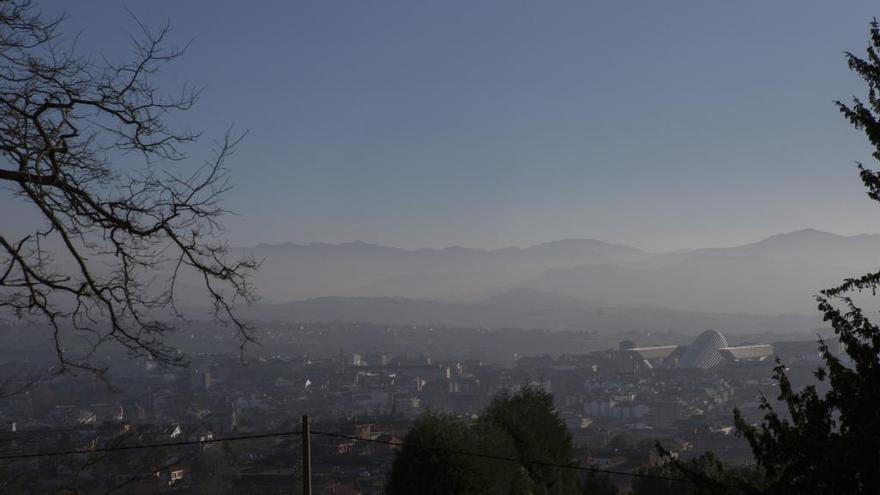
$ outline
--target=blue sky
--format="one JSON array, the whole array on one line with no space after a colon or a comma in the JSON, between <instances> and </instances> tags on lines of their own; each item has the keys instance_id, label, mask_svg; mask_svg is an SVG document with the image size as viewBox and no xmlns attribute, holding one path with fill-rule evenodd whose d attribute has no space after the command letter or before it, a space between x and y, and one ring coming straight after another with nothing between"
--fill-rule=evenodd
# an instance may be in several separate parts
<instances>
[{"instance_id":1,"label":"blue sky","mask_svg":"<svg viewBox=\"0 0 880 495\"><path fill-rule=\"evenodd\" d=\"M64 2L58 0L41 3L47 13L67 12L66 33L80 33L80 50L123 57L128 33L136 29L124 7L152 26L171 19L175 43L194 41L185 57L160 76L170 89L186 81L207 87L198 107L179 121L213 137L230 125L251 131L231 164L234 187L225 204L239 214L225 221L232 244L359 240L406 247L461 245L483 247L532 244L558 238L591 237L656 250L744 243L778 232L810 227L847 234L880 231L876 209L862 192L853 162L871 160L863 137L842 120L831 102L864 92L857 78L847 70L842 51L864 52L869 20L880 12L876 2L778 1L692 2L520 2L238 1ZM207 140L191 151L194 157L204 156Z\"/></svg>"}]
</instances>

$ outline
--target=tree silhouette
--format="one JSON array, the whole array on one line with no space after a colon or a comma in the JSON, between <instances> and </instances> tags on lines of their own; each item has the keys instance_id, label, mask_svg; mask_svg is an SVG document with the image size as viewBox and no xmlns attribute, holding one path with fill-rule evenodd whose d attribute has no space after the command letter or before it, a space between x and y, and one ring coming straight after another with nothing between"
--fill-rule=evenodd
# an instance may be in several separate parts
<instances>
[{"instance_id":1,"label":"tree silhouette","mask_svg":"<svg viewBox=\"0 0 880 495\"><path fill-rule=\"evenodd\" d=\"M582 484L583 486L581 492L587 495L616 495L620 492L607 473L601 473L597 471L590 471L586 476Z\"/></svg>"},{"instance_id":2,"label":"tree silhouette","mask_svg":"<svg viewBox=\"0 0 880 495\"><path fill-rule=\"evenodd\" d=\"M251 259L228 263L226 245L216 239L221 196L229 187L224 165L240 138L229 133L217 143L214 155L200 167L185 172L179 163L188 157L182 148L200 135L170 128L168 116L193 107L200 91L185 86L177 95L165 95L152 82L159 67L178 58L183 50L164 47L168 24L154 32L137 22L142 34L133 40L133 61L121 63L77 55L74 42L63 42L58 29L63 19L45 20L28 0L0 1L0 185L39 214L43 223L28 234L12 238L12 232L0 232L0 309L9 310L17 317L47 321L54 333L55 352L62 369L77 368L101 373L91 358L95 349L108 342L118 343L134 355L147 356L163 364L180 363L180 358L163 337L172 327L157 316L160 310L179 315L175 305L175 284L181 271L195 272L211 299L216 320L234 325L242 346L253 339L252 329L236 318L231 309L235 300L254 300L246 275L258 265ZM89 344L86 352L70 352L68 333ZM139 159L143 166L119 165L121 159ZM157 290L150 277L167 273Z\"/></svg>"},{"instance_id":3,"label":"tree silhouette","mask_svg":"<svg viewBox=\"0 0 880 495\"><path fill-rule=\"evenodd\" d=\"M470 427L457 418L430 414L424 414L418 418L406 437L404 446L395 458L387 489L388 495L419 493L431 495L478 494L511 495L534 493L527 474L523 468L517 464L500 460L463 455L462 452L473 452L508 458L516 458L517 454L511 439L498 429Z\"/></svg>"},{"instance_id":4,"label":"tree silhouette","mask_svg":"<svg viewBox=\"0 0 880 495\"><path fill-rule=\"evenodd\" d=\"M632 495L674 495L692 495L713 494L736 495L756 495L766 493L762 470L753 466L727 466L711 451L688 461L682 461L674 457L667 451L658 445L658 449L664 462L659 464L642 466L638 472L656 477L642 477L634 480L631 491ZM679 480L662 479L658 477L674 478Z\"/></svg>"},{"instance_id":5,"label":"tree silhouette","mask_svg":"<svg viewBox=\"0 0 880 495\"><path fill-rule=\"evenodd\" d=\"M553 403L553 396L540 387L525 386L513 393L505 392L495 397L480 419L481 423L497 427L512 438L520 459L565 465L571 464L575 456L571 436L567 428L556 412ZM537 464L525 464L526 468L535 485L534 494L559 495L574 494L579 493L577 471Z\"/></svg>"},{"instance_id":6,"label":"tree silhouette","mask_svg":"<svg viewBox=\"0 0 880 495\"><path fill-rule=\"evenodd\" d=\"M846 356L837 356L822 340L819 347L824 364L815 373L817 379L830 385L827 393L821 395L815 386L808 386L798 392L793 389L782 363L778 361L774 374L779 384L779 399L785 403L788 414L780 415L764 397L760 407L766 412L760 425L749 424L739 411L735 411L735 421L739 432L749 442L758 463L766 472L768 483L767 492L785 494L880 493L880 362L880 328L869 320L853 299L853 295L865 291L875 294L880 280L880 271L858 277L845 279L839 286L824 290L817 296L818 307L839 339ZM846 119L857 129L863 131L874 148L873 158L880 163L880 56L880 27L876 19L871 23L869 44L865 59L846 52L849 67L861 77L868 86L867 102L854 97L851 103L835 102ZM870 198L880 202L880 172L858 163L860 176Z\"/></svg>"},{"instance_id":7,"label":"tree silhouette","mask_svg":"<svg viewBox=\"0 0 880 495\"><path fill-rule=\"evenodd\" d=\"M571 466L574 456L570 434L553 409L552 395L537 387L524 387L514 393L504 393L497 395L478 420L469 425L455 418L428 414L421 416L407 435L392 468L388 489L390 495L413 493L446 494L494 494L574 495L580 493L576 470L547 465ZM461 452L484 454L490 457L467 456ZM493 455L507 460L493 459Z\"/></svg>"}]
</instances>

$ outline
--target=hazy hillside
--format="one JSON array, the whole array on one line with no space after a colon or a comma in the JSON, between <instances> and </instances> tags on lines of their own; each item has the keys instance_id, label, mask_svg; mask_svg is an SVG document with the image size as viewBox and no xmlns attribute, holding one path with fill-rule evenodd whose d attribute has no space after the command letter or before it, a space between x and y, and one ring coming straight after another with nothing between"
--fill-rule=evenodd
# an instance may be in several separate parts
<instances>
[{"instance_id":1,"label":"hazy hillside","mask_svg":"<svg viewBox=\"0 0 880 495\"><path fill-rule=\"evenodd\" d=\"M719 312L786 313L811 313L816 309L813 295L823 288L832 286L844 277L862 273L880 267L880 235L843 236L812 230L803 230L774 236L758 242L737 247L701 249L652 257L635 264L626 265L618 264L590 265L549 270L529 280L519 282L514 285L561 293L584 299L597 299L626 303L643 303L688 310Z\"/></svg>"},{"instance_id":2,"label":"hazy hillside","mask_svg":"<svg viewBox=\"0 0 880 495\"><path fill-rule=\"evenodd\" d=\"M880 235L869 235L843 236L811 229L804 229L798 231L774 235L758 242L730 248L715 248L695 250L691 254L704 254L734 256L743 256L758 255L776 258L793 260L822 266L861 267L880 267Z\"/></svg>"},{"instance_id":3,"label":"hazy hillside","mask_svg":"<svg viewBox=\"0 0 880 495\"><path fill-rule=\"evenodd\" d=\"M636 248L585 239L572 239L545 243L530 247L489 250L461 248L407 250L364 243L326 244L322 243L267 245L235 249L233 255L249 253L265 261L254 282L267 304L331 296L356 297L401 297L449 302L474 302L518 288L531 288L592 301L608 301L617 304L644 304L690 311L763 314L796 313L812 314L815 308L812 295L845 276L880 267L880 235L841 236L811 229L772 236L751 244L666 253L648 253Z\"/></svg>"},{"instance_id":4,"label":"hazy hillside","mask_svg":"<svg viewBox=\"0 0 880 495\"><path fill-rule=\"evenodd\" d=\"M250 312L249 317L265 320L300 321L363 321L399 325L411 324L498 328L510 327L615 332L634 330L665 332L670 330L683 333L697 333L709 328L717 328L732 334L773 332L806 332L822 326L818 316L784 315L771 316L680 311L654 307L593 303L561 295L527 289L516 289L476 303L447 303L408 298L326 297L254 308Z\"/></svg>"},{"instance_id":5,"label":"hazy hillside","mask_svg":"<svg viewBox=\"0 0 880 495\"><path fill-rule=\"evenodd\" d=\"M851 271L839 268L810 264L793 260L756 255L741 256L693 254L676 263L658 268L634 268L606 265L593 265L550 270L532 279L518 283L519 286L560 293L584 299L596 299L627 303L650 304L688 310L718 312L749 312L769 314L792 312L807 313L816 307L812 296L819 290L829 286Z\"/></svg>"},{"instance_id":6,"label":"hazy hillside","mask_svg":"<svg viewBox=\"0 0 880 495\"><path fill-rule=\"evenodd\" d=\"M272 245L262 244L252 248L239 248L232 251L234 256L249 254L265 261L255 279L255 283L264 299L278 302L334 295L375 296L398 296L432 298L451 298L478 290L495 288L536 276L548 269L596 263L621 263L645 258L650 255L634 248L585 239L556 241L525 248L509 248L490 250L460 248L407 250L357 242L338 244L313 243L308 245L290 244Z\"/></svg>"}]
</instances>

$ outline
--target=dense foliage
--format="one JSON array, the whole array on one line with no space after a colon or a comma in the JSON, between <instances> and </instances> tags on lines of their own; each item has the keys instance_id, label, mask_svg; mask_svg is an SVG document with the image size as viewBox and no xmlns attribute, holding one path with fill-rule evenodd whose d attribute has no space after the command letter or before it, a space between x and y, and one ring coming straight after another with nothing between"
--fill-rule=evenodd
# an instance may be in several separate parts
<instances>
[{"instance_id":1,"label":"dense foliage","mask_svg":"<svg viewBox=\"0 0 880 495\"><path fill-rule=\"evenodd\" d=\"M571 463L574 453L571 437L564 423L554 411L552 395L539 388L525 387L513 394L503 393L496 397L479 420L482 428L495 427L512 439L519 457L525 460L567 465ZM525 464L530 478L535 484L535 494L560 494L577 493L577 478L576 471L539 464Z\"/></svg>"},{"instance_id":2,"label":"dense foliage","mask_svg":"<svg viewBox=\"0 0 880 495\"><path fill-rule=\"evenodd\" d=\"M593 471L588 473L584 480L581 492L590 495L616 495L620 492L617 487L612 481L608 474L597 471Z\"/></svg>"},{"instance_id":3,"label":"dense foliage","mask_svg":"<svg viewBox=\"0 0 880 495\"><path fill-rule=\"evenodd\" d=\"M754 465L738 466L725 465L713 452L708 452L698 457L685 462L671 459L668 452L661 450L668 462L655 465L647 465L639 469L639 473L656 477L646 477L636 478L632 485L632 495L691 495L714 494L737 495L756 495L764 492L765 482L762 469Z\"/></svg>"},{"instance_id":4,"label":"dense foliage","mask_svg":"<svg viewBox=\"0 0 880 495\"><path fill-rule=\"evenodd\" d=\"M426 414L419 418L405 439L405 445L395 459L388 487L389 495L416 493L436 495L457 494L530 494L563 495L579 493L576 470L547 466L546 464L570 465L574 456L570 435L553 408L552 396L540 388L525 387L515 393L498 395L477 421L469 425L459 419L442 415ZM482 456L467 455L463 453L478 453Z\"/></svg>"}]
</instances>

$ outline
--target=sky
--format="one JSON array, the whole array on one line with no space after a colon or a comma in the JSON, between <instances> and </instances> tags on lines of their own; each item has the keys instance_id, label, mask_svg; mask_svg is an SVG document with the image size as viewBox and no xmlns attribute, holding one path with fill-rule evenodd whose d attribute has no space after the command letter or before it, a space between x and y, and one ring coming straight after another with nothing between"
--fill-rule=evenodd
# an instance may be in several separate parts
<instances>
[{"instance_id":1,"label":"sky","mask_svg":"<svg viewBox=\"0 0 880 495\"><path fill-rule=\"evenodd\" d=\"M137 27L126 8L149 26L171 20L173 44L192 42L185 56L156 78L170 92L186 81L205 88L198 107L174 121L205 133L203 140L189 151L194 159L206 158L211 137L221 136L228 126L250 131L229 165L234 186L224 204L237 214L224 220L230 244L359 240L408 248L458 245L489 248L533 244L560 238L595 238L656 251L747 243L777 233L809 227L845 234L880 232L876 206L864 194L853 162L871 160L866 140L840 117L832 101L865 93L862 84L846 67L843 51L865 52L870 18L880 13L877 2L777 1L689 2L437 1L104 1L75 2L52 0L39 3L46 14L67 13L63 31L78 38L79 51L124 60L129 36Z\"/></svg>"}]
</instances>

